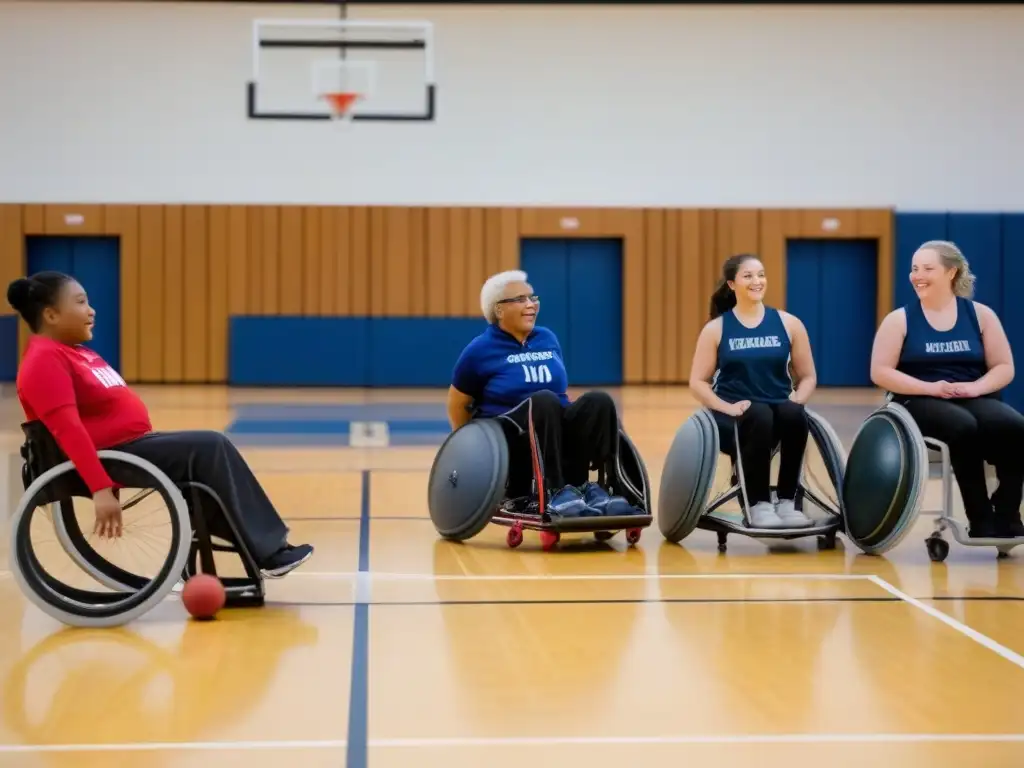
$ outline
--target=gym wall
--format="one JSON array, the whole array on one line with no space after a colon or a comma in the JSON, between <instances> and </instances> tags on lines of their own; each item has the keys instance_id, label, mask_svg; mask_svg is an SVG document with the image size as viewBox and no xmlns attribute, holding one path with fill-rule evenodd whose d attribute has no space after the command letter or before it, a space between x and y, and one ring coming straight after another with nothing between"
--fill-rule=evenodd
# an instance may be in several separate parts
<instances>
[{"instance_id":1,"label":"gym wall","mask_svg":"<svg viewBox=\"0 0 1024 768\"><path fill-rule=\"evenodd\" d=\"M1007 291L1018 221L1002 212L1024 211L1023 100L1013 98L1024 78L1024 9L1012 6L878 7L707 6L557 7L350 6L349 19L425 19L433 24L438 113L435 122L334 124L248 120L245 107L255 17L337 19L337 8L296 4L0 2L0 91L6 95L0 149L0 270L10 279L27 269L26 236L119 236L119 366L131 381L403 385L444 383L457 350L480 326L477 292L485 275L523 260L544 264L531 239L621 238L621 346L622 382L685 382L694 341L722 259L739 250L756 250L768 264L771 302L786 307L797 274L787 270L791 240L876 242L874 278L855 304L878 317L899 300L914 239L927 230L957 235L988 291ZM268 60L261 70L268 93L310 107L309 61ZM815 349L843 348L823 318ZM0 378L13 378L17 351L0 349ZM998 221L999 245L989 234L963 222ZM1002 302L1005 323L1024 329L1011 301ZM904 210L927 214L929 226L904 225ZM0 322L0 336L17 336L9 308Z\"/></svg>"},{"instance_id":2,"label":"gym wall","mask_svg":"<svg viewBox=\"0 0 1024 768\"><path fill-rule=\"evenodd\" d=\"M787 240L797 238L869 238L878 241L877 295L863 297L863 310L875 318L891 306L893 265L890 212L883 210L451 208L268 206L0 204L0 274L5 281L26 273L26 238L38 235L83 237L114 234L120 238L120 366L125 379L138 382L229 382L241 384L322 384L376 386L444 386L458 352L482 327L479 288L490 273L519 266L522 242L533 238L568 239L614 238L622 241L621 382L686 382L694 344L724 259L740 250L759 253L770 274L768 301L785 306ZM7 329L8 377L15 371L17 329L12 319Z\"/></svg>"}]
</instances>

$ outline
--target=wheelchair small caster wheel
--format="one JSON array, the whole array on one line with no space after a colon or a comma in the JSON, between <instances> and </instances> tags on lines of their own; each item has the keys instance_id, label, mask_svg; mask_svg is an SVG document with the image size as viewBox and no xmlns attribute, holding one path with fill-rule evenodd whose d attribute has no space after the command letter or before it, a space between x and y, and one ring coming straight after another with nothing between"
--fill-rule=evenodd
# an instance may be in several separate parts
<instances>
[{"instance_id":1,"label":"wheelchair small caster wheel","mask_svg":"<svg viewBox=\"0 0 1024 768\"><path fill-rule=\"evenodd\" d=\"M508 531L507 538L507 545L513 549L519 546L523 541L523 533L521 527L515 526Z\"/></svg>"},{"instance_id":2,"label":"wheelchair small caster wheel","mask_svg":"<svg viewBox=\"0 0 1024 768\"><path fill-rule=\"evenodd\" d=\"M836 550L836 536L833 534L828 534L817 537L817 546L819 550L823 551Z\"/></svg>"},{"instance_id":3,"label":"wheelchair small caster wheel","mask_svg":"<svg viewBox=\"0 0 1024 768\"><path fill-rule=\"evenodd\" d=\"M560 539L560 536L558 532L546 531L541 531L539 535L542 550L546 552L552 550L558 543Z\"/></svg>"},{"instance_id":4,"label":"wheelchair small caster wheel","mask_svg":"<svg viewBox=\"0 0 1024 768\"><path fill-rule=\"evenodd\" d=\"M949 543L940 537L931 537L926 540L926 545L929 557L932 562L943 562L949 554Z\"/></svg>"},{"instance_id":5,"label":"wheelchair small caster wheel","mask_svg":"<svg viewBox=\"0 0 1024 768\"><path fill-rule=\"evenodd\" d=\"M594 535L596 540L599 542L605 542L610 540L615 536L615 532L607 531L597 531Z\"/></svg>"},{"instance_id":6,"label":"wheelchair small caster wheel","mask_svg":"<svg viewBox=\"0 0 1024 768\"><path fill-rule=\"evenodd\" d=\"M720 530L717 534L718 542L718 546L717 548L719 553L725 553L727 550L727 542L728 534Z\"/></svg>"},{"instance_id":7,"label":"wheelchair small caster wheel","mask_svg":"<svg viewBox=\"0 0 1024 768\"><path fill-rule=\"evenodd\" d=\"M637 528L632 529L628 529L626 533L626 540L629 545L636 545L640 541L642 530Z\"/></svg>"}]
</instances>

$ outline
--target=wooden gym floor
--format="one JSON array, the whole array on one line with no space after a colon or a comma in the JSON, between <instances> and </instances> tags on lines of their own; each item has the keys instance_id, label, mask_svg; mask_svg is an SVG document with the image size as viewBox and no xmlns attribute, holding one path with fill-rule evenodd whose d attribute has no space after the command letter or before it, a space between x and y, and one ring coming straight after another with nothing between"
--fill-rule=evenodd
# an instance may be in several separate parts
<instances>
[{"instance_id":1,"label":"wooden gym floor","mask_svg":"<svg viewBox=\"0 0 1024 768\"><path fill-rule=\"evenodd\" d=\"M212 623L191 623L175 597L128 627L112 630L65 629L26 603L7 570L5 541L0 578L0 759L3 768L109 766L302 766L491 768L564 765L723 766L974 766L1024 766L1024 552L998 562L993 550L953 546L945 564L930 563L923 542L933 522L923 517L902 545L884 557L866 557L841 537L836 551L818 552L814 539L771 545L734 535L722 556L711 533L697 532L680 546L665 543L655 525L629 550L620 535L604 546L583 535L552 553L541 553L535 533L516 551L505 547L505 529L493 527L464 546L440 541L427 517L425 488L438 435L406 433L399 447L344 448L301 420L351 417L352 408L379 422L398 412L443 414L440 392L240 391L169 387L142 389L159 429L230 428L298 540L316 544L316 557L285 580L269 582L265 609L228 611ZM646 460L655 489L673 432L695 405L686 388L636 388L618 392L625 426ZM821 392L812 404L847 441L879 398L875 392ZM20 413L10 391L5 398L8 509L16 498Z\"/></svg>"}]
</instances>

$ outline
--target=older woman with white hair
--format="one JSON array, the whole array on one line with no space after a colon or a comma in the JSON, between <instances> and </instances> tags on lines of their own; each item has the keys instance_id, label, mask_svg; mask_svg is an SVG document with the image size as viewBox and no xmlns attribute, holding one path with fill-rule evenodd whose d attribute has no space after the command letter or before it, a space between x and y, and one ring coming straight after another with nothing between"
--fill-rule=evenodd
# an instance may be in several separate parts
<instances>
[{"instance_id":1,"label":"older woman with white hair","mask_svg":"<svg viewBox=\"0 0 1024 768\"><path fill-rule=\"evenodd\" d=\"M1001 321L990 307L971 300L975 278L958 246L946 241L927 241L913 255L910 277L917 299L887 315L876 333L871 364L872 382L893 394L893 400L906 408L924 435L946 443L969 523L969 535L974 538L1008 538L1024 536L1020 510L1024 488L1024 417L1001 399L998 393L1014 379L1014 361ZM995 467L999 486L989 499L984 468L986 460Z\"/></svg>"},{"instance_id":2,"label":"older woman with white hair","mask_svg":"<svg viewBox=\"0 0 1024 768\"><path fill-rule=\"evenodd\" d=\"M528 403L532 403L533 426L541 458L548 512L564 517L638 514L624 498L611 496L589 478L590 468L612 460L618 440L618 422L614 402L606 392L587 392L572 403L567 395L568 377L559 340L550 329L536 325L540 303L522 270L498 273L487 280L481 289L481 309L490 326L466 346L456 363L448 396L448 417L454 431L474 418L500 418L510 448L509 498L525 497L532 494L534 477L529 440L529 412Z\"/></svg>"}]
</instances>

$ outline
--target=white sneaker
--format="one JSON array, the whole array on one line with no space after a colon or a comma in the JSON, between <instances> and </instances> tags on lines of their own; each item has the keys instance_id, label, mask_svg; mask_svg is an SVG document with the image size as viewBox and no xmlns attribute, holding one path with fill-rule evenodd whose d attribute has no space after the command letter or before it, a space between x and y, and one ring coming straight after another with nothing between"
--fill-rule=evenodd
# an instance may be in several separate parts
<instances>
[{"instance_id":1,"label":"white sneaker","mask_svg":"<svg viewBox=\"0 0 1024 768\"><path fill-rule=\"evenodd\" d=\"M759 502L752 507L749 512L750 524L750 528L763 529L778 529L787 527L786 523L779 517L773 505L769 502Z\"/></svg>"},{"instance_id":2,"label":"white sneaker","mask_svg":"<svg viewBox=\"0 0 1024 768\"><path fill-rule=\"evenodd\" d=\"M792 500L779 500L775 508L778 516L783 522L787 528L804 528L813 526L814 522L801 511L795 508L795 502Z\"/></svg>"}]
</instances>

